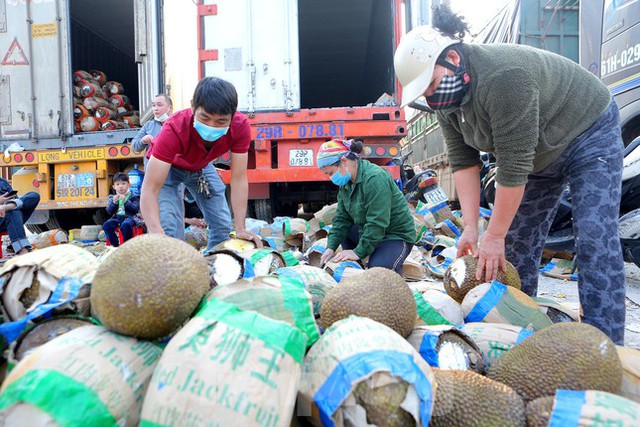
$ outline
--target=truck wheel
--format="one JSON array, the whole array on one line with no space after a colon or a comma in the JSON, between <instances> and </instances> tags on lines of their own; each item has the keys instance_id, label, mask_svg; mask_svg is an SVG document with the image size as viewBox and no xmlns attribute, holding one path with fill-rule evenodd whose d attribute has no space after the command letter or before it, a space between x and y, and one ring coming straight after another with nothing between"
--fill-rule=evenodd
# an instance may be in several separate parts
<instances>
[{"instance_id":1,"label":"truck wheel","mask_svg":"<svg viewBox=\"0 0 640 427\"><path fill-rule=\"evenodd\" d=\"M256 219L265 221L271 223L273 219L271 203L270 199L259 199L257 200L252 200Z\"/></svg>"},{"instance_id":2,"label":"truck wheel","mask_svg":"<svg viewBox=\"0 0 640 427\"><path fill-rule=\"evenodd\" d=\"M26 228L32 233L37 234L39 234L45 231L47 231L46 226L37 224L25 224Z\"/></svg>"},{"instance_id":3,"label":"truck wheel","mask_svg":"<svg viewBox=\"0 0 640 427\"><path fill-rule=\"evenodd\" d=\"M101 225L105 222L110 218L109 214L107 213L105 209L98 209L93 215L93 220L96 225Z\"/></svg>"},{"instance_id":4,"label":"truck wheel","mask_svg":"<svg viewBox=\"0 0 640 427\"><path fill-rule=\"evenodd\" d=\"M322 209L325 204L321 202L311 202L309 203L304 203L302 204L303 208L303 212L307 214L314 214L317 212Z\"/></svg>"},{"instance_id":5,"label":"truck wheel","mask_svg":"<svg viewBox=\"0 0 640 427\"><path fill-rule=\"evenodd\" d=\"M56 211L51 211L49 220L46 223L47 230L62 229L62 228L59 221L58 214Z\"/></svg>"}]
</instances>

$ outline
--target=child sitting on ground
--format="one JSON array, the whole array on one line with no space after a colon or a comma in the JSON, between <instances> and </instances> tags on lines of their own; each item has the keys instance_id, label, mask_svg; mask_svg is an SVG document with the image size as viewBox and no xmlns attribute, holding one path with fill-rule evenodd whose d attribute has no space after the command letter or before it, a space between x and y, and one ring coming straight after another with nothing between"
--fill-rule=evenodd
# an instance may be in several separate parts
<instances>
[{"instance_id":1,"label":"child sitting on ground","mask_svg":"<svg viewBox=\"0 0 640 427\"><path fill-rule=\"evenodd\" d=\"M135 216L139 213L139 197L130 191L131 186L128 175L118 171L113 178L113 188L117 194L109 195L109 202L106 210L112 217L103 224L103 229L111 245L115 247L119 246L119 239L115 229L120 228L123 238L123 242L125 242L133 237L133 231L136 224Z\"/></svg>"}]
</instances>

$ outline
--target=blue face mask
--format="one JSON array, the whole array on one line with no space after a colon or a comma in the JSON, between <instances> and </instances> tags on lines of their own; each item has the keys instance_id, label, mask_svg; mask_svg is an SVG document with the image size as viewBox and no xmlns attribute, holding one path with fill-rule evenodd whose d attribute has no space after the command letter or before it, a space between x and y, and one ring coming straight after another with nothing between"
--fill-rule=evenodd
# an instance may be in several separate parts
<instances>
[{"instance_id":1,"label":"blue face mask","mask_svg":"<svg viewBox=\"0 0 640 427\"><path fill-rule=\"evenodd\" d=\"M343 186L348 183L351 179L351 175L348 171L346 174L342 175L338 169L330 178L332 182L336 185L340 187Z\"/></svg>"},{"instance_id":2,"label":"blue face mask","mask_svg":"<svg viewBox=\"0 0 640 427\"><path fill-rule=\"evenodd\" d=\"M228 126L223 128L214 127L208 126L198 121L194 118L194 127L200 136L206 141L212 142L217 140L226 134L229 128Z\"/></svg>"}]
</instances>

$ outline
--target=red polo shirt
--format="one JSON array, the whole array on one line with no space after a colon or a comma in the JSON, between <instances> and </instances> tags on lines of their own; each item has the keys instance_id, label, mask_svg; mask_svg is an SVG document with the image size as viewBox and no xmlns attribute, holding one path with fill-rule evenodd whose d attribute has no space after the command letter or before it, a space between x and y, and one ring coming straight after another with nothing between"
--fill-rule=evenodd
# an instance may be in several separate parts
<instances>
[{"instance_id":1,"label":"red polo shirt","mask_svg":"<svg viewBox=\"0 0 640 427\"><path fill-rule=\"evenodd\" d=\"M239 154L247 153L251 140L251 128L248 120L240 111L234 114L229 130L225 135L213 142L210 150L205 149L205 142L200 136L194 127L194 116L191 109L185 109L170 116L164 124L161 131L154 141L150 154L162 161L169 163L178 168L194 172L202 169L213 160L229 151Z\"/></svg>"}]
</instances>

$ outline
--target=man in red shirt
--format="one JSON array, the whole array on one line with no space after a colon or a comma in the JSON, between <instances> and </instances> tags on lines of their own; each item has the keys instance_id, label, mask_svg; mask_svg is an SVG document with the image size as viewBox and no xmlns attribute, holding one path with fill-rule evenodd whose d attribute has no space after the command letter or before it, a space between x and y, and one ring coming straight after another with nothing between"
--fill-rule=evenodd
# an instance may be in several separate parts
<instances>
[{"instance_id":1,"label":"man in red shirt","mask_svg":"<svg viewBox=\"0 0 640 427\"><path fill-rule=\"evenodd\" d=\"M200 81L195 90L191 108L175 113L165 122L159 135L155 138L141 191L141 211L149 232L164 234L184 239L184 223L183 184L193 194L209 228L207 250L230 237L231 217L225 195L225 186L210 161L231 150L231 204L234 212L236 237L254 241L258 246L262 246L260 237L245 228L248 193L247 166L248 150L251 139L251 132L248 120L243 114L237 111L237 92L232 84L219 78L207 77Z\"/></svg>"}]
</instances>

